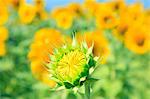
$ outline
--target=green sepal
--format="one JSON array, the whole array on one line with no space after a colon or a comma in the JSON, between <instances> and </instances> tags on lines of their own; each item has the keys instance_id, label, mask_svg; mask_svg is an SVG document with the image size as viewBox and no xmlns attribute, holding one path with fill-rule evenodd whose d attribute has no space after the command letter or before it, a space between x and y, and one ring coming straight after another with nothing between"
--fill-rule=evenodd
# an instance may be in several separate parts
<instances>
[{"instance_id":1,"label":"green sepal","mask_svg":"<svg viewBox=\"0 0 150 99\"><path fill-rule=\"evenodd\" d=\"M63 82L66 88L69 89L75 87L75 86L68 82Z\"/></svg>"},{"instance_id":2,"label":"green sepal","mask_svg":"<svg viewBox=\"0 0 150 99\"><path fill-rule=\"evenodd\" d=\"M85 64L83 72L81 72L80 77L81 78L88 75L89 74L88 70L89 72L89 65L87 64Z\"/></svg>"},{"instance_id":3,"label":"green sepal","mask_svg":"<svg viewBox=\"0 0 150 99\"><path fill-rule=\"evenodd\" d=\"M96 62L91 56L88 63L90 67L94 66L95 68L96 64Z\"/></svg>"},{"instance_id":4,"label":"green sepal","mask_svg":"<svg viewBox=\"0 0 150 99\"><path fill-rule=\"evenodd\" d=\"M74 86L78 86L80 84L79 80L81 79L79 78L77 79L73 82Z\"/></svg>"}]
</instances>

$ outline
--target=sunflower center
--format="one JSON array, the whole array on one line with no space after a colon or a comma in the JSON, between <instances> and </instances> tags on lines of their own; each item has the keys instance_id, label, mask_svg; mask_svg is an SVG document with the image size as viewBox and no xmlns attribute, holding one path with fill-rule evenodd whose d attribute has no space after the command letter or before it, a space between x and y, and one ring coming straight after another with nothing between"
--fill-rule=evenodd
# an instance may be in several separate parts
<instances>
[{"instance_id":1,"label":"sunflower center","mask_svg":"<svg viewBox=\"0 0 150 99\"><path fill-rule=\"evenodd\" d=\"M138 39L137 42L138 47L139 46L143 46L144 44L144 39Z\"/></svg>"},{"instance_id":2,"label":"sunflower center","mask_svg":"<svg viewBox=\"0 0 150 99\"><path fill-rule=\"evenodd\" d=\"M117 2L114 7L115 10L118 10L119 8L119 4Z\"/></svg>"},{"instance_id":3,"label":"sunflower center","mask_svg":"<svg viewBox=\"0 0 150 99\"><path fill-rule=\"evenodd\" d=\"M73 51L69 53L68 54L63 56L63 57L58 63L58 65L56 71L59 76L62 80L64 80L72 82L78 77L83 70L84 66L86 63L86 57L84 53L80 51L76 50L74 51Z\"/></svg>"},{"instance_id":4,"label":"sunflower center","mask_svg":"<svg viewBox=\"0 0 150 99\"><path fill-rule=\"evenodd\" d=\"M75 9L75 11L78 15L79 14L81 13L80 9Z\"/></svg>"},{"instance_id":5,"label":"sunflower center","mask_svg":"<svg viewBox=\"0 0 150 99\"><path fill-rule=\"evenodd\" d=\"M124 36L127 30L127 26L123 27L120 29L120 33L123 37Z\"/></svg>"},{"instance_id":6,"label":"sunflower center","mask_svg":"<svg viewBox=\"0 0 150 99\"><path fill-rule=\"evenodd\" d=\"M36 2L37 6L38 5L42 4L42 1L38 0Z\"/></svg>"},{"instance_id":7,"label":"sunflower center","mask_svg":"<svg viewBox=\"0 0 150 99\"><path fill-rule=\"evenodd\" d=\"M104 18L104 22L109 23L112 21L110 17L109 16L105 16Z\"/></svg>"}]
</instances>

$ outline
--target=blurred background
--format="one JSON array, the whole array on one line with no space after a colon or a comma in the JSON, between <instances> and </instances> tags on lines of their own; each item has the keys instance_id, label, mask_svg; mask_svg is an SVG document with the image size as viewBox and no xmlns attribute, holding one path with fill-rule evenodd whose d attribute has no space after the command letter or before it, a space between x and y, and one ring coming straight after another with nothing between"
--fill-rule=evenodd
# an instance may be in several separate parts
<instances>
[{"instance_id":1,"label":"blurred background","mask_svg":"<svg viewBox=\"0 0 150 99\"><path fill-rule=\"evenodd\" d=\"M101 80L92 85L92 89L91 99L150 99L150 50L150 0L79 0L11 0L0 0L0 99L71 99L83 99L82 87L80 93L76 94L70 91L63 90L57 91L52 90L52 88L55 84L47 75L47 71L45 71L41 65L41 62L45 61L45 53L49 47L64 38L70 42L72 39L72 34L75 33L78 41L82 40L86 40L89 45L94 41L94 54L102 57L99 67L92 76ZM46 40L48 40L48 45L46 41Z\"/></svg>"}]
</instances>

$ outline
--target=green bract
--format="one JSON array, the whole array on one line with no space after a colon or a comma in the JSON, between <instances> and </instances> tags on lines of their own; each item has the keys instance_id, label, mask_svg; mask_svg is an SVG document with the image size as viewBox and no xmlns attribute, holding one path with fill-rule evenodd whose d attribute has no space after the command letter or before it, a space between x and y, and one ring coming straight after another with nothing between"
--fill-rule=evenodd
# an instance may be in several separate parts
<instances>
[{"instance_id":1,"label":"green bract","mask_svg":"<svg viewBox=\"0 0 150 99\"><path fill-rule=\"evenodd\" d=\"M48 64L46 65L49 67L50 71L52 74L52 78L61 86L65 86L67 88L72 88L77 86L81 86L89 75L93 70L96 65L97 59L96 57L95 59L92 53L93 46L89 48L85 42L80 44L80 46L74 39L73 42L71 45L64 45L63 47L55 49L53 55L50 55L50 60L52 61Z\"/></svg>"}]
</instances>

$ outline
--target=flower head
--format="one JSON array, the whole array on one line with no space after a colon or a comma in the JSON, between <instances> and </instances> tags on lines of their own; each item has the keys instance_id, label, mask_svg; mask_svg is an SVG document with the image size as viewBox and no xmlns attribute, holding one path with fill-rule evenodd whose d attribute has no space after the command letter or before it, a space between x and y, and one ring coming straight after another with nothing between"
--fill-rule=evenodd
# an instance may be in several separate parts
<instances>
[{"instance_id":1,"label":"flower head","mask_svg":"<svg viewBox=\"0 0 150 99\"><path fill-rule=\"evenodd\" d=\"M113 30L113 35L121 41L124 41L124 38L126 33L131 25L130 23L134 20L132 20L128 17L124 16L121 16L119 19L119 21L117 25Z\"/></svg>"},{"instance_id":2,"label":"flower head","mask_svg":"<svg viewBox=\"0 0 150 99\"><path fill-rule=\"evenodd\" d=\"M36 32L33 43L31 44L30 49L31 49L28 55L28 57L31 62L31 70L34 76L38 79L52 87L55 85L55 82L51 80L48 76L50 73L49 74L47 67L46 69L44 64L46 64L52 61L50 60L49 55L53 53L53 49L56 47L60 46L64 43L64 39L60 32L56 30L52 29L44 28Z\"/></svg>"},{"instance_id":3,"label":"flower head","mask_svg":"<svg viewBox=\"0 0 150 99\"><path fill-rule=\"evenodd\" d=\"M45 10L45 4L44 0L34 0L35 7L36 7L37 15L41 20L45 20L48 19L48 14Z\"/></svg>"},{"instance_id":4,"label":"flower head","mask_svg":"<svg viewBox=\"0 0 150 99\"><path fill-rule=\"evenodd\" d=\"M36 8L32 5L24 3L25 4L22 4L20 5L18 13L21 21L22 23L27 24L31 23L34 18L36 14Z\"/></svg>"},{"instance_id":5,"label":"flower head","mask_svg":"<svg viewBox=\"0 0 150 99\"><path fill-rule=\"evenodd\" d=\"M45 4L44 0L34 0L35 5L37 10L37 12L39 12L44 9L45 5Z\"/></svg>"},{"instance_id":6,"label":"flower head","mask_svg":"<svg viewBox=\"0 0 150 99\"><path fill-rule=\"evenodd\" d=\"M98 11L98 14L96 14L96 24L98 28L103 29L111 29L115 27L116 26L118 21L116 16L115 15L115 14L112 10L107 8L108 4L101 4Z\"/></svg>"},{"instance_id":7,"label":"flower head","mask_svg":"<svg viewBox=\"0 0 150 99\"><path fill-rule=\"evenodd\" d=\"M147 28L143 26L144 27L140 26L137 26L130 28L126 34L125 37L125 44L128 49L138 54L143 54L149 52L150 48L150 37L149 33L150 33L148 29Z\"/></svg>"},{"instance_id":8,"label":"flower head","mask_svg":"<svg viewBox=\"0 0 150 99\"><path fill-rule=\"evenodd\" d=\"M90 16L95 16L97 13L97 11L99 7L99 3L94 0L85 0L84 5L83 5L85 9L86 11L87 9L88 14L87 12L88 16L92 17Z\"/></svg>"},{"instance_id":9,"label":"flower head","mask_svg":"<svg viewBox=\"0 0 150 99\"><path fill-rule=\"evenodd\" d=\"M52 76L58 84L58 85L63 86L65 86L67 88L71 88L79 86L81 86L86 79L90 73L90 69L95 67L96 63L96 61L93 56L92 51L92 47L90 48L87 47L86 43L84 43L80 45L75 42L75 39L72 44L73 45L64 45L63 47L57 48L55 49L54 53L50 56L51 62L52 63L47 64L51 73L52 73Z\"/></svg>"},{"instance_id":10,"label":"flower head","mask_svg":"<svg viewBox=\"0 0 150 99\"><path fill-rule=\"evenodd\" d=\"M136 4L129 5L126 11L122 11L122 15L123 14L126 16L130 15L130 17L131 19L136 21L137 20L141 19L141 18L143 14L144 8L142 4L140 3L134 3Z\"/></svg>"},{"instance_id":11,"label":"flower head","mask_svg":"<svg viewBox=\"0 0 150 99\"><path fill-rule=\"evenodd\" d=\"M75 15L75 16L79 17L83 16L84 13L82 5L81 5L77 3L72 3L67 6L69 10L70 9Z\"/></svg>"},{"instance_id":12,"label":"flower head","mask_svg":"<svg viewBox=\"0 0 150 99\"><path fill-rule=\"evenodd\" d=\"M64 29L69 29L72 25L74 17L74 13L70 10L66 8L58 8L60 9L55 9L53 13L52 11L52 17L56 22L57 26Z\"/></svg>"},{"instance_id":13,"label":"flower head","mask_svg":"<svg viewBox=\"0 0 150 99\"><path fill-rule=\"evenodd\" d=\"M113 11L118 15L122 12L126 10L126 5L124 0L113 0L112 2L108 2L108 4L111 10Z\"/></svg>"},{"instance_id":14,"label":"flower head","mask_svg":"<svg viewBox=\"0 0 150 99\"><path fill-rule=\"evenodd\" d=\"M25 0L7 0L7 5L12 7L17 10L21 4L25 3L27 1Z\"/></svg>"}]
</instances>

